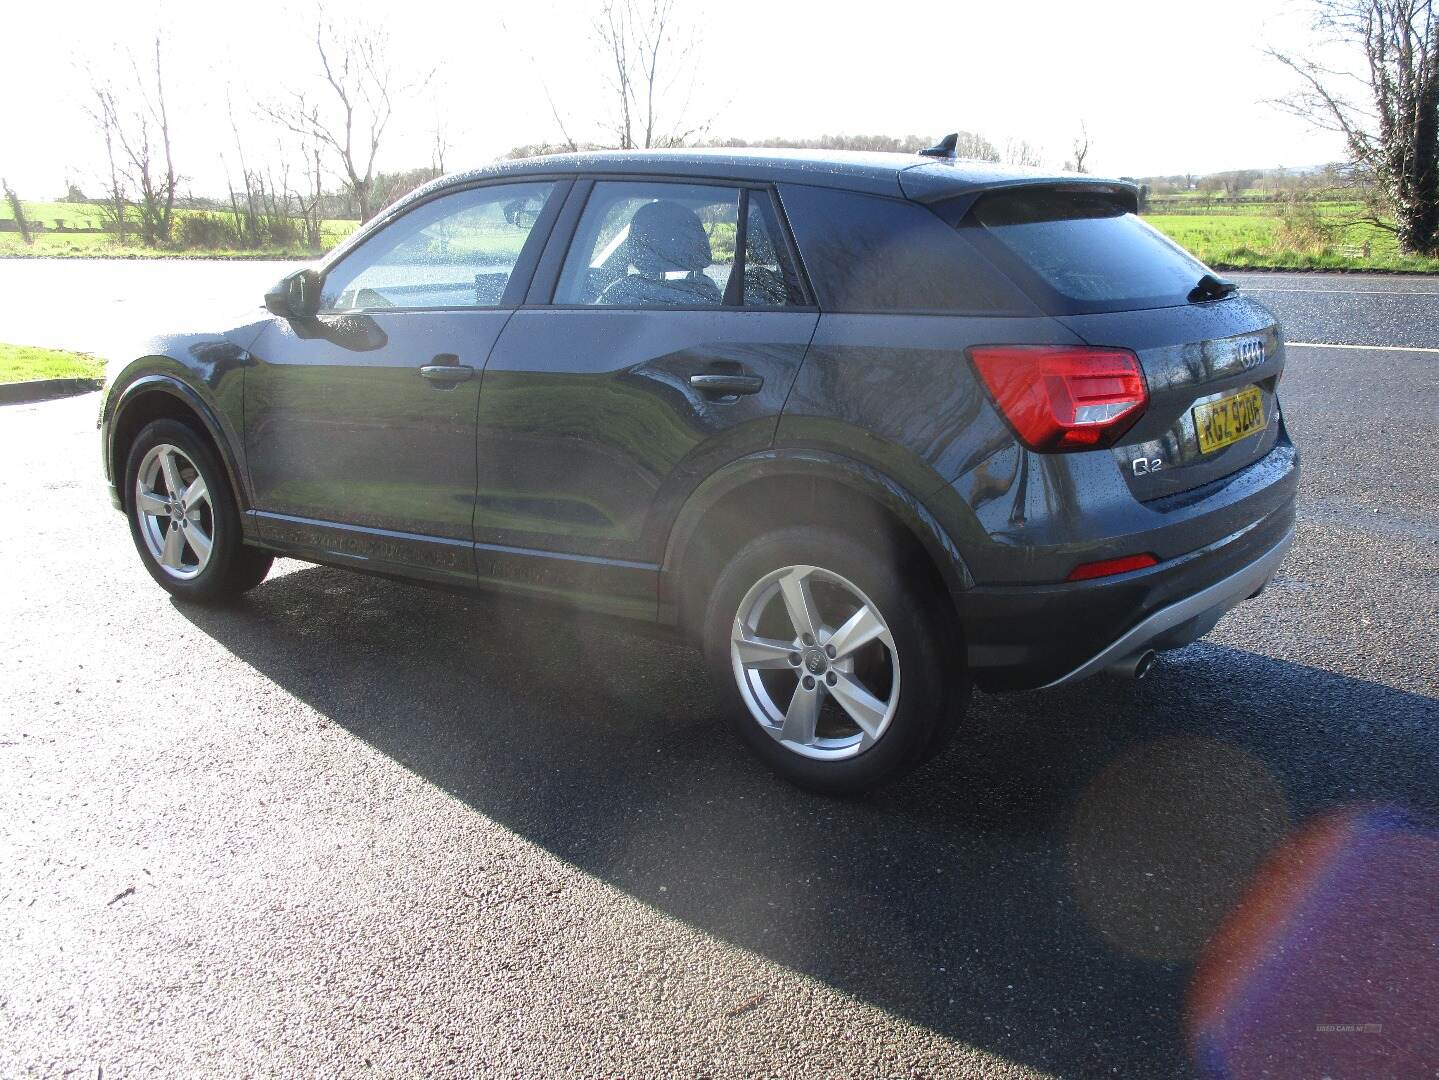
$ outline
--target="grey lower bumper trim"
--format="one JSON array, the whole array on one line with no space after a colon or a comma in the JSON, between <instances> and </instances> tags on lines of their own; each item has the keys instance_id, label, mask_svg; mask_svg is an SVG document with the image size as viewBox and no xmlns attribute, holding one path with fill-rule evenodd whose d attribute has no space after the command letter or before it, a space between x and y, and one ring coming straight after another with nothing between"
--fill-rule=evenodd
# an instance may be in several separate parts
<instances>
[{"instance_id":1,"label":"grey lower bumper trim","mask_svg":"<svg viewBox=\"0 0 1439 1080\"><path fill-rule=\"evenodd\" d=\"M1295 533L1292 527L1279 542L1250 564L1234 574L1152 614L1124 634L1099 653L1067 674L1045 685L1046 689L1076 682L1107 668L1112 664L1143 649L1166 632L1202 615L1227 612L1252 595L1268 582L1292 546Z\"/></svg>"}]
</instances>

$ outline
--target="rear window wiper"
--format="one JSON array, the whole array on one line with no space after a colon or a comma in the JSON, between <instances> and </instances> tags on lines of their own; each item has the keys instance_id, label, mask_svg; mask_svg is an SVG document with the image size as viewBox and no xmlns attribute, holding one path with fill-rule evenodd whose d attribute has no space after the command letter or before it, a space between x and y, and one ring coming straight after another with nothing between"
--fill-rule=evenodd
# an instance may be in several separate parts
<instances>
[{"instance_id":1,"label":"rear window wiper","mask_svg":"<svg viewBox=\"0 0 1439 1080\"><path fill-rule=\"evenodd\" d=\"M1205 273L1187 296L1188 303L1198 303L1221 299L1233 294L1238 288L1237 283L1220 279L1211 273Z\"/></svg>"}]
</instances>

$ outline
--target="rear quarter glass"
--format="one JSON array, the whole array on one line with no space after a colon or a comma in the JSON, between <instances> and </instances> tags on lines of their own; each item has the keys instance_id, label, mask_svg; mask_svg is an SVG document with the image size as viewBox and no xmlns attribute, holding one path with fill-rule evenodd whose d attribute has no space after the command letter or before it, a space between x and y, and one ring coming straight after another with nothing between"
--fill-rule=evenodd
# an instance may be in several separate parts
<instances>
[{"instance_id":1,"label":"rear quarter glass","mask_svg":"<svg viewBox=\"0 0 1439 1080\"><path fill-rule=\"evenodd\" d=\"M962 235L924 206L907 200L804 185L780 185L780 197L822 311L862 313L934 313L980 315L1038 315L1037 306Z\"/></svg>"},{"instance_id":2,"label":"rear quarter glass","mask_svg":"<svg viewBox=\"0 0 1439 1080\"><path fill-rule=\"evenodd\" d=\"M1209 268L1130 211L1111 193L1027 188L994 192L980 197L959 224L959 231L1017 282L1047 312L1058 315L1159 308L1187 304L1189 292Z\"/></svg>"}]
</instances>

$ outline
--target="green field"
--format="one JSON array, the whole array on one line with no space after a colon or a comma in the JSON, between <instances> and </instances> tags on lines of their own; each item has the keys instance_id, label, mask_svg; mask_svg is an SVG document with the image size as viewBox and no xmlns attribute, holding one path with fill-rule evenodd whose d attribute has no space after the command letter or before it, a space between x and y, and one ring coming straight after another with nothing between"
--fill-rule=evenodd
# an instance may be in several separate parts
<instances>
[{"instance_id":1,"label":"green field","mask_svg":"<svg viewBox=\"0 0 1439 1080\"><path fill-rule=\"evenodd\" d=\"M1362 213L1359 204L1337 200L1288 205L1282 203L1196 206L1192 213L1149 213L1145 219L1207 263L1217 268L1365 270L1439 272L1439 259L1400 255L1394 234L1368 223L1350 223Z\"/></svg>"},{"instance_id":2,"label":"green field","mask_svg":"<svg viewBox=\"0 0 1439 1080\"><path fill-rule=\"evenodd\" d=\"M1439 272L1439 259L1400 255L1393 234L1368 224L1344 224L1359 215L1359 205L1338 198L1295 205L1279 202L1230 204L1208 193L1186 192L1163 196L1164 200L1180 200L1186 205L1180 214L1171 205L1145 219L1209 264L1220 269L1316 269ZM181 256L205 258L312 258L315 254L300 245L239 249L149 249L134 240L123 245L107 233L64 233L52 231L60 220L71 226L98 227L103 217L94 205L26 202L26 216L45 225L47 231L36 231L33 245L25 245L18 233L0 233L0 256L163 258ZM350 234L359 223L342 219L323 222L325 249L329 249ZM732 226L711 226L716 255L722 259L733 249ZM0 203L0 219L12 216L9 207ZM181 217L194 211L178 210ZM1267 194L1250 190L1250 196Z\"/></svg>"},{"instance_id":3,"label":"green field","mask_svg":"<svg viewBox=\"0 0 1439 1080\"><path fill-rule=\"evenodd\" d=\"M138 225L130 221L135 233L122 245L112 233L54 232L62 220L67 228L99 228L104 220L100 207L90 204L24 201L23 206L31 225L40 224L45 227L33 233L34 243L26 245L18 232L0 232L0 256L163 258L182 256L210 258L312 258L315 254L302 244L243 249L234 248L154 249L145 247L138 239ZM323 246L326 251L358 228L358 221L325 219L322 223ZM229 214L221 211L195 211L180 209L176 211L177 220L194 213ZM14 218L9 205L0 200L0 219Z\"/></svg>"},{"instance_id":4,"label":"green field","mask_svg":"<svg viewBox=\"0 0 1439 1080\"><path fill-rule=\"evenodd\" d=\"M100 227L103 220L99 207L92 204L73 204L57 202L36 202L22 201L27 218L33 223L38 221L48 229L56 227L58 221L64 221L67 227ZM13 218L13 212L7 202L0 206L0 220Z\"/></svg>"},{"instance_id":5,"label":"green field","mask_svg":"<svg viewBox=\"0 0 1439 1080\"><path fill-rule=\"evenodd\" d=\"M61 378L99 378L103 375L104 363L91 356L48 349L0 343L0 383L8 383Z\"/></svg>"}]
</instances>

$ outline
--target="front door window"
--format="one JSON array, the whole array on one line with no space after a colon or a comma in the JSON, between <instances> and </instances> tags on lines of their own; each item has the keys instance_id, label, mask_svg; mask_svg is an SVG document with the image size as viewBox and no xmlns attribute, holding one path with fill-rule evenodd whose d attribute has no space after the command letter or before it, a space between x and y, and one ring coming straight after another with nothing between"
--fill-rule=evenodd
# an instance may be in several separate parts
<instances>
[{"instance_id":1,"label":"front door window","mask_svg":"<svg viewBox=\"0 0 1439 1080\"><path fill-rule=\"evenodd\" d=\"M460 191L424 203L384 228L327 272L322 295L322 309L333 312L499 307L526 241L555 185L550 182L496 185Z\"/></svg>"}]
</instances>

